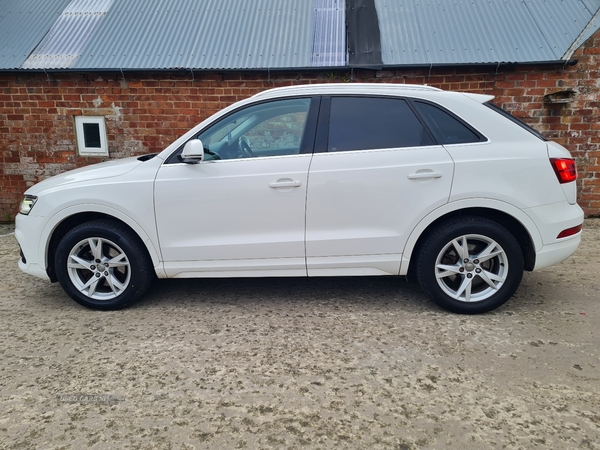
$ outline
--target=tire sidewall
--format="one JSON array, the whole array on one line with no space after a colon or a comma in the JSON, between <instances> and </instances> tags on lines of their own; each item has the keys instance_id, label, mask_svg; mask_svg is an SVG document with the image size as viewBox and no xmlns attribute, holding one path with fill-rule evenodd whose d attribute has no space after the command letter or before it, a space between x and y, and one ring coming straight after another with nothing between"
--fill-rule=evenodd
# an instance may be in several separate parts
<instances>
[{"instance_id":1,"label":"tire sidewall","mask_svg":"<svg viewBox=\"0 0 600 450\"><path fill-rule=\"evenodd\" d=\"M57 247L54 260L57 277L61 286L68 295L79 304L93 309L108 310L121 309L131 304L140 297L146 289L147 267L145 255L140 254L140 247L131 233L109 222L105 223L92 221L78 226L69 231L62 239ZM126 289L115 298L108 300L97 300L89 297L79 291L73 284L68 273L67 264L69 254L75 245L83 240L97 237L109 240L120 247L126 255L129 261L131 275Z\"/></svg>"},{"instance_id":2,"label":"tire sidewall","mask_svg":"<svg viewBox=\"0 0 600 450\"><path fill-rule=\"evenodd\" d=\"M517 289L521 281L524 269L523 256L520 246L512 234L500 224L484 218L470 217L443 224L427 238L418 257L417 274L418 280L422 288L432 299L439 306L450 311L465 314L475 314L487 312L497 308L507 302ZM500 289L490 297L484 300L472 302L464 302L452 298L442 290L437 281L435 267L438 256L442 249L455 238L469 234L486 236L498 243L504 251L508 260L508 273L506 279Z\"/></svg>"}]
</instances>

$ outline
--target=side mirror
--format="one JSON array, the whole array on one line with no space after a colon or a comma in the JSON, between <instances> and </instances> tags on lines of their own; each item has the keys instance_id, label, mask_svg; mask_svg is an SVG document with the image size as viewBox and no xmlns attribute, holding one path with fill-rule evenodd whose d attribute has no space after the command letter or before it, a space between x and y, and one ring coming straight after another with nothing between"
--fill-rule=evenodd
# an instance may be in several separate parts
<instances>
[{"instance_id":1,"label":"side mirror","mask_svg":"<svg viewBox=\"0 0 600 450\"><path fill-rule=\"evenodd\" d=\"M201 140L197 139L192 139L186 143L182 151L181 156L182 161L189 164L196 164L204 159L204 148Z\"/></svg>"}]
</instances>

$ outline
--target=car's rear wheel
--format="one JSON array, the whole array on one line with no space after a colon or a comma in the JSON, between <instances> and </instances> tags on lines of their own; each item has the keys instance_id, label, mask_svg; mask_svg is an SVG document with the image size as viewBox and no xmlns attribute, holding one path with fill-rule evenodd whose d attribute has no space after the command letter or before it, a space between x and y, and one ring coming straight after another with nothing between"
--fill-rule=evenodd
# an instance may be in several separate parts
<instances>
[{"instance_id":1,"label":"car's rear wheel","mask_svg":"<svg viewBox=\"0 0 600 450\"><path fill-rule=\"evenodd\" d=\"M70 230L60 241L55 254L55 268L58 280L66 293L78 303L89 308L108 310L120 309L129 305L139 298L148 288L153 278L151 263L146 250L136 235L127 228L117 222L101 219L84 223Z\"/></svg>"},{"instance_id":2,"label":"car's rear wheel","mask_svg":"<svg viewBox=\"0 0 600 450\"><path fill-rule=\"evenodd\" d=\"M517 241L508 230L496 222L480 217L461 217L443 224L427 237L417 256L417 277L423 290L441 307L454 312L469 314L483 313L494 309L505 303L514 293L518 287L522 278L524 267L522 251Z\"/></svg>"}]
</instances>

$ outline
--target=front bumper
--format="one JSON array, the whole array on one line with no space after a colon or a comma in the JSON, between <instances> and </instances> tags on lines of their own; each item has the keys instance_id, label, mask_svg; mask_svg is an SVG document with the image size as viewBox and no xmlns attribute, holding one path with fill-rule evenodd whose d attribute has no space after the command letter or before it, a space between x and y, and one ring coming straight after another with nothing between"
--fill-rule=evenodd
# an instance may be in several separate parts
<instances>
[{"instance_id":1,"label":"front bumper","mask_svg":"<svg viewBox=\"0 0 600 450\"><path fill-rule=\"evenodd\" d=\"M44 218L31 215L25 216L19 213L16 218L15 236L20 247L23 256L19 260L19 267L23 272L48 280L50 280L46 272L45 249L45 245L41 250L40 245L40 240L41 232L45 223Z\"/></svg>"}]
</instances>

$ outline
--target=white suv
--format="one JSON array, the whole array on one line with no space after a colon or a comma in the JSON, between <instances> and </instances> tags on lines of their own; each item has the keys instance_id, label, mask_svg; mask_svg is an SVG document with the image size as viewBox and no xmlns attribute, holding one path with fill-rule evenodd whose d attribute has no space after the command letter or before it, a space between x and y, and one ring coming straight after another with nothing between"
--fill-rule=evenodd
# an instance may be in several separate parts
<instances>
[{"instance_id":1,"label":"white suv","mask_svg":"<svg viewBox=\"0 0 600 450\"><path fill-rule=\"evenodd\" d=\"M576 203L576 165L567 150L545 138L491 103L493 96L442 91L426 86L372 84L325 84L271 89L228 107L195 127L159 154L106 162L47 179L27 190L17 219L16 236L22 249L19 267L28 273L59 282L70 297L82 305L99 309L117 309L131 304L146 291L154 278L204 277L349 276L414 274L427 294L441 307L460 313L482 313L504 304L518 288L524 270L535 270L561 262L575 251L580 241L583 212Z\"/></svg>"}]
</instances>

